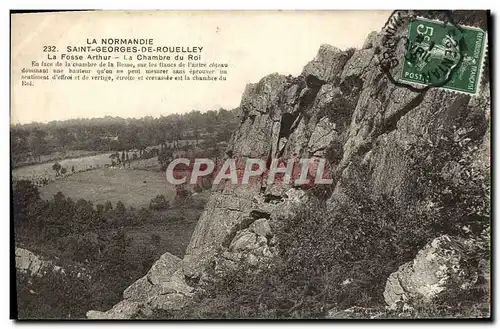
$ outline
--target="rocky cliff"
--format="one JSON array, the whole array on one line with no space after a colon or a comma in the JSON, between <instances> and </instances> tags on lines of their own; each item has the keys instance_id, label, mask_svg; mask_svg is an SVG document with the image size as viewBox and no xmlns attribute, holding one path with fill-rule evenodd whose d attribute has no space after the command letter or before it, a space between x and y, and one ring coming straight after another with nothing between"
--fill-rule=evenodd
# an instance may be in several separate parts
<instances>
[{"instance_id":1,"label":"rocky cliff","mask_svg":"<svg viewBox=\"0 0 500 329\"><path fill-rule=\"evenodd\" d=\"M411 173L405 151L411 142L432 136L438 127L446 126L452 118L465 113L472 113L481 120L482 126L489 127L490 109L489 84L483 83L477 97L431 87L427 92L415 92L392 84L380 68L377 54L383 50L380 33L375 32L369 35L363 47L357 50L341 50L329 45L321 46L315 58L305 66L300 76L296 77L273 74L267 76L257 83L248 85L241 99L241 122L231 138L227 152L229 157L239 158L252 157L266 160L276 158L328 158L334 185L325 191L328 206L334 207L345 199L344 183L350 179L350 166L361 161L369 168L369 180L367 188L375 194L387 194L403 202L412 192L409 177ZM215 187L195 230L183 260L166 253L155 263L148 274L124 291L124 300L107 312L89 311L88 318L130 318L140 311L147 315L157 308L169 309L181 307L200 281L204 281L205 271L208 267L222 270L240 261L257 262L272 258L276 243L270 223L288 214L296 206L307 202L312 196L303 188L284 185L269 185L258 176L253 184L236 186L228 184ZM479 131L485 142L475 155L475 159L489 173L489 128Z\"/></svg>"}]
</instances>

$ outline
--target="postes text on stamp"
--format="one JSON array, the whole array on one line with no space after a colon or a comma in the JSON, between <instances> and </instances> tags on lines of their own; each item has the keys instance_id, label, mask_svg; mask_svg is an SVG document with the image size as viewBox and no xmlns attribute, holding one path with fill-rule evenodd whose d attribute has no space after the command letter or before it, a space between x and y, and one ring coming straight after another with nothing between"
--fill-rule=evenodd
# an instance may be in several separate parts
<instances>
[{"instance_id":1,"label":"postes text on stamp","mask_svg":"<svg viewBox=\"0 0 500 329\"><path fill-rule=\"evenodd\" d=\"M476 93L480 81L486 35L484 31L478 28L465 26L459 26L418 17L411 21L409 25L400 80L428 86L436 86L447 89L472 94Z\"/></svg>"}]
</instances>

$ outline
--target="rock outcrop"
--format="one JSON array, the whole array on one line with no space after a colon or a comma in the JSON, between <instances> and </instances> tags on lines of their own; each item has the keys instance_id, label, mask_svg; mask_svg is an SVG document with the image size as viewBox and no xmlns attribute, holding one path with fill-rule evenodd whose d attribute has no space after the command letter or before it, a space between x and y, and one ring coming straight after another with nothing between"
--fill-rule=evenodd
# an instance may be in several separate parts
<instances>
[{"instance_id":1,"label":"rock outcrop","mask_svg":"<svg viewBox=\"0 0 500 329\"><path fill-rule=\"evenodd\" d=\"M28 273L33 276L42 276L45 271L52 266L51 262L44 260L32 252L26 249L20 248L15 248L15 255L16 269L22 272Z\"/></svg>"},{"instance_id":2,"label":"rock outcrop","mask_svg":"<svg viewBox=\"0 0 500 329\"><path fill-rule=\"evenodd\" d=\"M191 295L193 288L187 285L184 281L180 265L181 259L169 253L165 253L153 265L146 275L135 282L123 292L123 300L112 308L106 312L96 311L91 311L87 312L87 318L92 319L128 319L141 313L145 315L151 315L154 309L177 309L182 307L186 301Z\"/></svg>"},{"instance_id":3,"label":"rock outcrop","mask_svg":"<svg viewBox=\"0 0 500 329\"><path fill-rule=\"evenodd\" d=\"M33 277L42 277L48 275L54 275L69 276L77 280L91 280L92 277L86 268L77 264L65 264L62 266L57 260L51 260L36 254L28 249L17 247L15 249L15 267L18 272Z\"/></svg>"},{"instance_id":4,"label":"rock outcrop","mask_svg":"<svg viewBox=\"0 0 500 329\"><path fill-rule=\"evenodd\" d=\"M386 283L384 294L384 299L390 308L395 308L399 302L406 303L415 300L429 302L450 288L456 289L452 285L460 283L460 289L469 289L477 281L478 275L477 267L468 267L469 260L466 252L471 249L471 243L466 241L450 237L445 235L435 239L420 250L413 261L401 265L398 270L390 275Z\"/></svg>"},{"instance_id":5,"label":"rock outcrop","mask_svg":"<svg viewBox=\"0 0 500 329\"><path fill-rule=\"evenodd\" d=\"M232 135L227 152L228 157L239 159L245 158L274 159L329 157L330 172L335 182L327 197L327 205L333 207L344 199L344 181L349 178L349 168L355 162L362 162L369 168L370 176L367 188L375 194L388 194L403 202L411 192L409 181L410 169L404 152L410 143L420 138L428 138L441 126L446 127L453 118L470 112L473 106L475 118L489 124L489 85L483 85L478 96L471 96L434 88L420 94L397 86L389 81L378 65L377 54L381 52L380 33L373 32L367 39L361 50L344 50L323 44L314 60L307 64L299 77L270 74L259 82L246 87L240 104L241 122ZM229 267L242 260L252 264L272 259L276 242L272 233L272 222L291 214L295 206L306 202L311 196L306 189L289 185L268 185L261 176L255 176L248 185L221 184L215 187L193 234L183 260L173 259L171 255L162 257L147 275L139 280L125 291L124 300L107 312L88 312L89 318L128 318L140 311L147 313L156 308L173 308L183 304L204 274L207 268L212 266ZM436 289L424 293L428 295L441 288L436 270L431 270L425 282ZM386 298L392 303L400 292L392 276ZM418 260L412 267L406 265L398 272L411 279L413 271L420 269L422 262ZM485 142L478 159L485 167L489 154L489 143ZM419 258L434 255L439 258L431 245ZM454 266L452 256L446 266ZM400 49L397 56L404 57Z\"/></svg>"}]
</instances>

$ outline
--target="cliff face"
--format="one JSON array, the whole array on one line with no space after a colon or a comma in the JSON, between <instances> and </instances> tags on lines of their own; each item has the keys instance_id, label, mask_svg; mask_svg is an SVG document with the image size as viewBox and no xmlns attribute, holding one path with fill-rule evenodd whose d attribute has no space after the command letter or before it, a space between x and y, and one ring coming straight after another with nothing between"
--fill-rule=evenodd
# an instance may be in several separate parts
<instances>
[{"instance_id":1,"label":"cliff face","mask_svg":"<svg viewBox=\"0 0 500 329\"><path fill-rule=\"evenodd\" d=\"M227 155L236 158L282 159L328 157L334 182L333 188L327 191L327 204L332 207L345 199L344 183L355 178L350 176L350 166L363 162L369 169L368 188L375 194L389 194L403 202L412 192L409 182L410 168L404 152L412 141L433 136L439 127L447 127L454 117L468 113L480 118L484 127L489 127L489 86L483 84L478 96L470 96L435 88L421 94L396 86L389 81L379 67L376 54L380 52L381 38L376 32L369 35L362 49L344 51L328 45L322 45L315 59L306 65L299 77L271 74L255 84L248 85L242 97L240 108L242 112L240 125L232 135ZM169 254L165 254L152 268L154 280L149 279L150 274L129 287L124 294L124 300L107 312L89 311L89 318L129 318L139 311L148 314L155 308L179 307L199 281L204 279L204 272L207 266L222 270L240 261L257 262L273 257L275 242L269 223L289 213L294 205L304 203L312 196L303 188L280 185L268 185L257 176L253 184L236 186L228 184L215 187L195 230L183 259L172 261ZM477 162L489 173L489 128L480 132L485 142L476 153Z\"/></svg>"}]
</instances>

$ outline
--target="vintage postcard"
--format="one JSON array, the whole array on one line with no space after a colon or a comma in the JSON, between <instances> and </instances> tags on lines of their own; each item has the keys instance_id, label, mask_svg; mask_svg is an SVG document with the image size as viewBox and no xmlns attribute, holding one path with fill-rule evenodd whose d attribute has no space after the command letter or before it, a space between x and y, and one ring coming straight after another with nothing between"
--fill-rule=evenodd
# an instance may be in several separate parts
<instances>
[{"instance_id":1,"label":"vintage postcard","mask_svg":"<svg viewBox=\"0 0 500 329\"><path fill-rule=\"evenodd\" d=\"M12 317L19 319L158 320L211 319L491 319L491 178L490 13L486 11L449 10L333 11L119 11L11 12L11 228L14 234L12 280Z\"/></svg>"}]
</instances>

